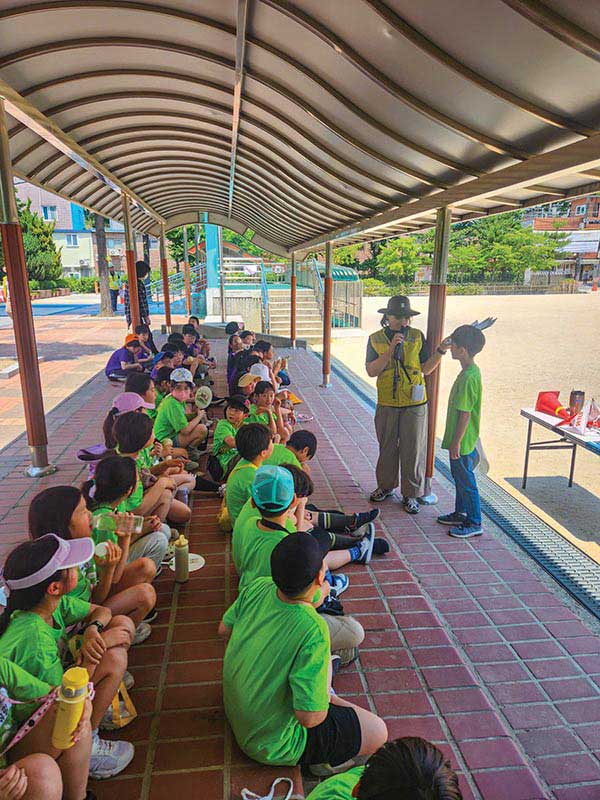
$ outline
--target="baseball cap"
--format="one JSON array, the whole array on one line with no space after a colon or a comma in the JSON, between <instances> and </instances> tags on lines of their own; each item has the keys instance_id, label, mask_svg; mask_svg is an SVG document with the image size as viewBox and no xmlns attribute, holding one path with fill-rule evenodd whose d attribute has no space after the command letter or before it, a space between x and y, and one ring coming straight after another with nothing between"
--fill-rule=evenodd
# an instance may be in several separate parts
<instances>
[{"instance_id":1,"label":"baseball cap","mask_svg":"<svg viewBox=\"0 0 600 800\"><path fill-rule=\"evenodd\" d=\"M246 373L239 378L237 383L239 387L245 387L260 381L260 376L251 374L250 373Z\"/></svg>"},{"instance_id":2,"label":"baseball cap","mask_svg":"<svg viewBox=\"0 0 600 800\"><path fill-rule=\"evenodd\" d=\"M156 405L144 401L142 397L135 392L124 392L113 399L112 408L117 409L118 415L129 412L136 411L141 408L153 409Z\"/></svg>"},{"instance_id":3,"label":"baseball cap","mask_svg":"<svg viewBox=\"0 0 600 800\"><path fill-rule=\"evenodd\" d=\"M36 572L23 578L10 580L2 578L9 590L18 590L32 587L47 580L59 570L82 565L91 559L94 553L94 544L91 537L66 540L62 539L51 532L35 541L41 541L50 538L55 539L58 543L57 549L48 562Z\"/></svg>"},{"instance_id":4,"label":"baseball cap","mask_svg":"<svg viewBox=\"0 0 600 800\"><path fill-rule=\"evenodd\" d=\"M125 337L124 346L126 346L130 344L135 343L139 345L139 342L138 335L131 333L133 334L129 334Z\"/></svg>"},{"instance_id":5,"label":"baseball cap","mask_svg":"<svg viewBox=\"0 0 600 800\"><path fill-rule=\"evenodd\" d=\"M156 365L165 358L173 358L173 352L166 350L168 351L162 351L154 355L153 360L153 364Z\"/></svg>"},{"instance_id":6,"label":"baseball cap","mask_svg":"<svg viewBox=\"0 0 600 800\"><path fill-rule=\"evenodd\" d=\"M312 582L322 567L323 560L330 548L331 540L329 534L325 531L315 531L311 533L299 532L288 535L278 543L272 552L270 561L272 578L277 587L288 597L295 597L301 594Z\"/></svg>"},{"instance_id":7,"label":"baseball cap","mask_svg":"<svg viewBox=\"0 0 600 800\"><path fill-rule=\"evenodd\" d=\"M292 474L287 470L275 465L266 465L261 467L256 471L251 490L252 497L259 510L272 513L286 510L291 505L294 495L294 484Z\"/></svg>"},{"instance_id":8,"label":"baseball cap","mask_svg":"<svg viewBox=\"0 0 600 800\"><path fill-rule=\"evenodd\" d=\"M192 373L187 369L182 367L174 369L171 373L170 378L171 382L176 383L184 382L190 384L193 388L194 384Z\"/></svg>"},{"instance_id":9,"label":"baseball cap","mask_svg":"<svg viewBox=\"0 0 600 800\"><path fill-rule=\"evenodd\" d=\"M230 336L236 333L242 329L237 321L232 321L227 323L225 327L225 333Z\"/></svg>"}]
</instances>

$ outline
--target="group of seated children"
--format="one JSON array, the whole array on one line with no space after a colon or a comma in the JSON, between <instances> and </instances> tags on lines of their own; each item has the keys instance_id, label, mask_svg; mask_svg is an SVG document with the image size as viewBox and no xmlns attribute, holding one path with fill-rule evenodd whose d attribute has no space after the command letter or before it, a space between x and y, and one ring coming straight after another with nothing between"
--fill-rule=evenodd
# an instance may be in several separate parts
<instances>
[{"instance_id":1,"label":"group of seated children","mask_svg":"<svg viewBox=\"0 0 600 800\"><path fill-rule=\"evenodd\" d=\"M121 772L132 760L135 748L127 741L100 739L99 730L117 730L131 713L126 694L135 681L127 669L129 648L146 640L157 615L154 579L172 558L172 537L190 520L189 491L218 491L225 484L220 526L231 531L233 560L240 579L239 595L222 620L218 631L228 639L223 672L225 709L240 748L258 762L276 765L305 765L320 776L350 770L332 780L330 796L322 783L310 797L412 798L417 786L435 800L461 800L455 777L436 748L416 738L387 743L387 726L374 714L335 695L332 675L356 658L365 633L357 619L345 614L340 599L349 584L348 576L336 571L348 564L368 564L373 556L389 552L388 542L375 536L376 509L352 513L322 509L309 502L314 490L309 463L317 451L317 438L310 430L294 430L293 419L282 414L277 366L270 343L255 342L252 332L238 331L230 342L232 356L257 347L269 379L246 363L213 434L212 461L215 481L196 473L207 446L212 420L192 403L197 385L215 365L202 342L191 319L180 338L173 338L154 354L143 330L136 330L108 362L106 376L126 380L125 391L116 397L103 425L105 453L92 467L92 477L80 487L56 486L38 493L29 509L29 540L11 551L1 572L8 603L0 619L0 678L7 694L0 734L10 765L0 775L0 800L91 800L87 777L108 778ZM68 750L60 751L51 744L56 705L45 700L61 682L64 670L75 663L86 668L94 688Z\"/></svg>"}]
</instances>

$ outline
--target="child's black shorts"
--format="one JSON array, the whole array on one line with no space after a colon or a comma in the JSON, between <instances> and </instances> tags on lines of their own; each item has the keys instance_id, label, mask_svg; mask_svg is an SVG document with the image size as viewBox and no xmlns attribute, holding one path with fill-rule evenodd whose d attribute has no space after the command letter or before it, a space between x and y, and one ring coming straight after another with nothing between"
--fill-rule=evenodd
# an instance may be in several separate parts
<instances>
[{"instance_id":1,"label":"child's black shorts","mask_svg":"<svg viewBox=\"0 0 600 800\"><path fill-rule=\"evenodd\" d=\"M308 729L307 743L303 754L300 763L305 765L325 763L335 766L343 763L357 756L360 750L362 742L359 718L354 709L350 707L334 705L330 704L328 714L325 720L317 726Z\"/></svg>"}]
</instances>

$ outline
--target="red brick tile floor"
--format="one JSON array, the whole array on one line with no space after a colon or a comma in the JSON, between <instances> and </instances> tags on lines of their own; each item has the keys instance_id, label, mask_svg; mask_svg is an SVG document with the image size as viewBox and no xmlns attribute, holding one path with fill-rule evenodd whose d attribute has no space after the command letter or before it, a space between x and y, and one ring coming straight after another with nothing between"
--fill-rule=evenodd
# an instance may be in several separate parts
<instances>
[{"instance_id":1,"label":"red brick tile floor","mask_svg":"<svg viewBox=\"0 0 600 800\"><path fill-rule=\"evenodd\" d=\"M384 715L391 736L420 735L438 743L459 773L464 798L491 800L589 800L600 798L600 641L597 624L488 521L484 537L466 542L452 540L434 518L452 502L447 483L437 482L440 503L411 518L392 499L385 502L376 528L392 542L392 553L366 567L350 566L351 587L343 598L347 611L357 615L367 631L359 661L336 677L336 691ZM264 794L275 774L299 775L288 769L269 770L249 762L238 750L222 714L220 674L224 647L216 635L217 621L237 591L231 562L229 537L219 532L214 521L219 502L196 495L190 532L191 550L205 555L207 565L179 587L167 569L157 582L160 614L149 641L131 651L130 666L137 682L133 695L140 717L119 735L136 743L136 759L121 777L95 786L99 798L162 800L179 792L213 800L237 798L244 786ZM325 507L363 508L371 488L377 450L371 416L354 396L339 382L329 391L318 388L320 363L311 353L296 351L290 364L296 387L314 421L306 424L319 436L319 450L312 466L317 503ZM24 537L27 506L33 494L48 485L81 480L83 472L75 457L78 447L99 441L101 420L116 391L99 374L48 415L52 457L61 469L56 475L35 482L23 477L27 445L22 437L0 453L0 470L4 475L0 499L0 556ZM215 346L223 362L222 345Z\"/></svg>"}]
</instances>

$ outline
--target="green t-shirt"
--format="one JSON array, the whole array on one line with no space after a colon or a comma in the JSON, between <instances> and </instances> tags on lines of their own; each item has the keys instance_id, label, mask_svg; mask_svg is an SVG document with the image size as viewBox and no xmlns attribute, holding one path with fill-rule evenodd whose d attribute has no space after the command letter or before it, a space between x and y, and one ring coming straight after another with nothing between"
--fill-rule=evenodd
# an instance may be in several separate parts
<instances>
[{"instance_id":1,"label":"green t-shirt","mask_svg":"<svg viewBox=\"0 0 600 800\"><path fill-rule=\"evenodd\" d=\"M78 580L75 589L69 593L69 597L73 597L90 603L93 590L98 582L97 566L93 557L87 562L78 568Z\"/></svg>"},{"instance_id":2,"label":"green t-shirt","mask_svg":"<svg viewBox=\"0 0 600 800\"><path fill-rule=\"evenodd\" d=\"M298 468L302 468L302 466L295 454L283 444L273 444L273 453L269 458L265 460L264 464L277 466L285 464L291 464L297 466Z\"/></svg>"},{"instance_id":3,"label":"green t-shirt","mask_svg":"<svg viewBox=\"0 0 600 800\"><path fill-rule=\"evenodd\" d=\"M154 459L151 453L151 447L148 447L141 450L136 458L136 464L138 468L138 473L140 469L150 470L154 463Z\"/></svg>"},{"instance_id":4,"label":"green t-shirt","mask_svg":"<svg viewBox=\"0 0 600 800\"><path fill-rule=\"evenodd\" d=\"M239 576L240 572L239 564L240 553L243 548L243 544L247 531L252 531L256 522L261 518L261 513L252 503L251 499L248 499L242 508L233 527L232 540L232 558ZM292 519L286 519L285 526L290 534L295 532L296 528Z\"/></svg>"},{"instance_id":5,"label":"green t-shirt","mask_svg":"<svg viewBox=\"0 0 600 800\"><path fill-rule=\"evenodd\" d=\"M185 413L185 404L179 401L170 394L160 404L156 416L154 426L154 433L156 438L161 442L166 438L174 439L180 431L188 425L188 420Z\"/></svg>"},{"instance_id":6,"label":"green t-shirt","mask_svg":"<svg viewBox=\"0 0 600 800\"><path fill-rule=\"evenodd\" d=\"M66 653L68 645L67 628L85 619L90 614L90 603L75 597L64 595L53 615L54 627L50 626L36 613L29 611L14 611L6 631L0 638L0 657L6 658L19 666L41 681L56 687L61 681L63 673L62 658Z\"/></svg>"},{"instance_id":7,"label":"green t-shirt","mask_svg":"<svg viewBox=\"0 0 600 800\"><path fill-rule=\"evenodd\" d=\"M242 530L238 530L237 561L233 560L237 571L240 576L239 587L240 591L258 577L271 577L270 557L273 550L280 541L287 536L290 531L270 530L263 530L258 527L260 517L249 520ZM292 527L291 533L296 532L291 519Z\"/></svg>"},{"instance_id":8,"label":"green t-shirt","mask_svg":"<svg viewBox=\"0 0 600 800\"><path fill-rule=\"evenodd\" d=\"M239 746L249 757L261 763L277 765L294 765L298 763L306 746L307 732L295 717L294 710L319 712L329 708L328 669L330 658L330 641L327 625L311 605L286 603L278 598L276 586L270 578L260 578L245 588L224 615L224 622L232 631L224 657L223 680L225 710Z\"/></svg>"},{"instance_id":9,"label":"green t-shirt","mask_svg":"<svg viewBox=\"0 0 600 800\"><path fill-rule=\"evenodd\" d=\"M463 411L470 412L469 421L460 445L460 455L467 455L473 451L479 435L482 394L482 383L480 369L475 363L462 370L456 379L450 392L445 432L442 443L442 448L449 449L457 427L459 412Z\"/></svg>"},{"instance_id":10,"label":"green t-shirt","mask_svg":"<svg viewBox=\"0 0 600 800\"><path fill-rule=\"evenodd\" d=\"M164 397L156 388L155 390L155 405L153 409L146 409L145 412L152 420L156 419L158 408Z\"/></svg>"},{"instance_id":11,"label":"green t-shirt","mask_svg":"<svg viewBox=\"0 0 600 800\"><path fill-rule=\"evenodd\" d=\"M257 413L257 408L255 404L251 404L249 413L247 417L245 418L244 423L260 423L266 425L268 428L270 424L267 410L261 413ZM275 412L271 410L271 415L274 421L278 420Z\"/></svg>"},{"instance_id":12,"label":"green t-shirt","mask_svg":"<svg viewBox=\"0 0 600 800\"><path fill-rule=\"evenodd\" d=\"M45 696L52 690L53 686L31 675L25 670L2 656L0 662L0 693L17 702L16 704L6 704L0 700L0 749L4 749L11 737L15 734L19 724L27 719L40 704L35 702L29 702Z\"/></svg>"},{"instance_id":13,"label":"green t-shirt","mask_svg":"<svg viewBox=\"0 0 600 800\"><path fill-rule=\"evenodd\" d=\"M95 546L101 542L110 541L118 545L118 537L116 533L116 520L114 516L105 518L103 527L101 529L93 528L92 533L92 537ZM113 515L116 510L109 505L98 505L92 512L92 516L107 515Z\"/></svg>"},{"instance_id":14,"label":"green t-shirt","mask_svg":"<svg viewBox=\"0 0 600 800\"><path fill-rule=\"evenodd\" d=\"M243 460L236 465L232 471L226 483L225 501L228 511L233 526L243 506L251 495L251 489L257 467L253 464Z\"/></svg>"},{"instance_id":15,"label":"green t-shirt","mask_svg":"<svg viewBox=\"0 0 600 800\"><path fill-rule=\"evenodd\" d=\"M322 782L307 796L306 800L353 800L352 792L358 783L364 772L365 768L363 765L359 767L355 767L343 773L334 776Z\"/></svg>"},{"instance_id":16,"label":"green t-shirt","mask_svg":"<svg viewBox=\"0 0 600 800\"><path fill-rule=\"evenodd\" d=\"M231 436L235 438L238 430L226 419L221 419L217 424L214 431L213 440L213 454L218 460L224 472L227 470L227 467L231 460L238 455L237 449L228 447L223 440Z\"/></svg>"}]
</instances>

